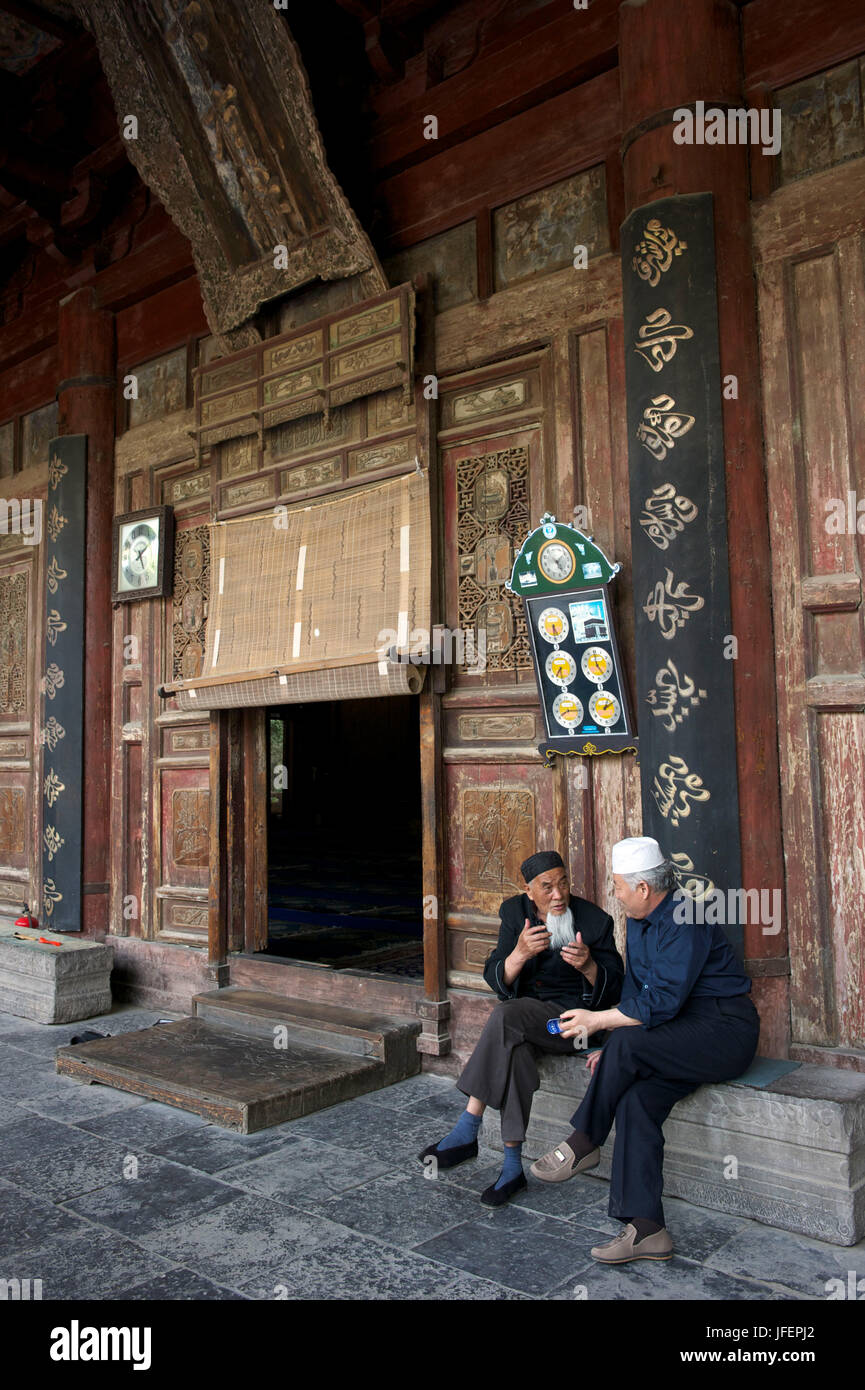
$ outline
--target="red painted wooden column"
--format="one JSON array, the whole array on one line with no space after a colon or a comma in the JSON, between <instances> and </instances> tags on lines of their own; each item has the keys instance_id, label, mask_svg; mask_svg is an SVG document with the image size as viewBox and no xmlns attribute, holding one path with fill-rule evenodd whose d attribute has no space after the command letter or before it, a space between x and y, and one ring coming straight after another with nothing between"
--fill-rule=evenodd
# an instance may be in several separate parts
<instances>
[{"instance_id":1,"label":"red painted wooden column","mask_svg":"<svg viewBox=\"0 0 865 1390\"><path fill-rule=\"evenodd\" d=\"M673 141L673 110L693 104L746 106L742 90L738 9L726 0L627 0L620 7L620 70L626 212L665 196L711 191L714 197L721 373L738 378L738 400L723 400L732 627L739 646L733 666L743 887L784 889L779 788L771 595L770 536L765 482L756 306L750 236L748 147L733 145L678 144ZM786 932L765 936L760 924L745 924L745 954L762 1022L760 1051L763 1055L786 1056L789 1043L789 991Z\"/></svg>"},{"instance_id":2,"label":"red painted wooden column","mask_svg":"<svg viewBox=\"0 0 865 1390\"><path fill-rule=\"evenodd\" d=\"M94 290L84 287L62 300L59 307L58 336L59 383L58 392L59 434L87 434L86 561L85 592L83 850L82 930L90 935L108 930L110 851L111 648L112 644L111 564L114 493L113 462L115 427L115 342L113 314L96 308Z\"/></svg>"}]
</instances>

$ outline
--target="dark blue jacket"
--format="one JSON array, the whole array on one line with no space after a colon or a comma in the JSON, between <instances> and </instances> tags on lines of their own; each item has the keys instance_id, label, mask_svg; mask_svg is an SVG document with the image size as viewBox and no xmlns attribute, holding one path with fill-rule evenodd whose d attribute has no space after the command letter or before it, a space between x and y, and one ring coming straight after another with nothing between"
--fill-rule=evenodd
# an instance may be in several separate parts
<instances>
[{"instance_id":1,"label":"dark blue jacket","mask_svg":"<svg viewBox=\"0 0 865 1390\"><path fill-rule=\"evenodd\" d=\"M750 992L751 980L744 974L720 924L676 923L674 914L678 901L672 890L644 920L627 918L627 968L619 1006L621 1012L650 1028L675 1018L690 997L729 997Z\"/></svg>"}]
</instances>

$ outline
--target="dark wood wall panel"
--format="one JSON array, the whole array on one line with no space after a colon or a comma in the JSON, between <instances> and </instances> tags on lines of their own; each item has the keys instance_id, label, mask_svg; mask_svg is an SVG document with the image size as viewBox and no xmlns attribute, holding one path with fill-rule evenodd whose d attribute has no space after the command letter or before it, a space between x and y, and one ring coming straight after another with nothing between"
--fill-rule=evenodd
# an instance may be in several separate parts
<instances>
[{"instance_id":1,"label":"dark wood wall panel","mask_svg":"<svg viewBox=\"0 0 865 1390\"><path fill-rule=\"evenodd\" d=\"M0 539L0 920L16 918L25 900L41 922L45 918L41 873L41 798L40 694L38 680L43 624L42 610L41 547L23 546L19 536L12 534Z\"/></svg>"},{"instance_id":2,"label":"dark wood wall panel","mask_svg":"<svg viewBox=\"0 0 865 1390\"><path fill-rule=\"evenodd\" d=\"M803 180L778 191L755 215L770 515L774 540L772 559L782 798L786 870L786 925L789 939L793 1046L861 1049L865 1043L865 964L860 927L865 907L865 633L863 626L862 581L865 539L857 529L856 501L865 495L865 431L860 413L865 384L865 243L861 211L865 194L865 159L821 176L821 201L815 204ZM850 226L858 199L858 226Z\"/></svg>"}]
</instances>

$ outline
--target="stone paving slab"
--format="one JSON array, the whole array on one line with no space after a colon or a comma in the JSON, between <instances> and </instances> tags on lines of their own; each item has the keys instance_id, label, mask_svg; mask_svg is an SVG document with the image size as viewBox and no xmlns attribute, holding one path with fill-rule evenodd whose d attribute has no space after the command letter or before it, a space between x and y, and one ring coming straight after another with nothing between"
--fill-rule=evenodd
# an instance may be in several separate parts
<instances>
[{"instance_id":1,"label":"stone paving slab","mask_svg":"<svg viewBox=\"0 0 865 1390\"><path fill-rule=\"evenodd\" d=\"M282 1127L261 1131L251 1135L239 1135L214 1125L202 1125L152 1145L152 1152L202 1172L214 1174L249 1160L260 1158L276 1150L281 1150L300 1141L295 1137L282 1132Z\"/></svg>"},{"instance_id":2,"label":"stone paving slab","mask_svg":"<svg viewBox=\"0 0 865 1390\"><path fill-rule=\"evenodd\" d=\"M53 1203L5 1184L0 1189L0 1252L10 1272L3 1277L15 1277L9 1263L11 1259L25 1254L54 1235L78 1233L87 1229L87 1223Z\"/></svg>"},{"instance_id":3,"label":"stone paving slab","mask_svg":"<svg viewBox=\"0 0 865 1390\"><path fill-rule=\"evenodd\" d=\"M503 1287L492 1280L459 1273L440 1263L351 1232L344 1232L337 1238L322 1244L308 1257L291 1257L283 1262L276 1278L281 1297L310 1300L358 1299L363 1300L497 1300L519 1298L519 1293ZM267 1287L254 1280L244 1287L252 1296L258 1298L274 1297Z\"/></svg>"},{"instance_id":4,"label":"stone paving slab","mask_svg":"<svg viewBox=\"0 0 865 1390\"><path fill-rule=\"evenodd\" d=\"M85 1300L106 1297L124 1297L129 1286L171 1271L175 1266L169 1261L144 1251L132 1241L96 1226L68 1235L57 1235L43 1242L41 1246L16 1260L16 1277L42 1278L42 1300Z\"/></svg>"},{"instance_id":5,"label":"stone paving slab","mask_svg":"<svg viewBox=\"0 0 865 1390\"><path fill-rule=\"evenodd\" d=\"M139 1009L129 1006L118 1006L114 1011L74 1023L46 1025L0 1014L0 1041L5 1046L9 1046L38 1055L53 1062L56 1048L70 1045L72 1037L80 1036L86 1031L98 1032L110 1036L130 1032L157 1025L159 1019L175 1019L182 1016Z\"/></svg>"},{"instance_id":6,"label":"stone paving slab","mask_svg":"<svg viewBox=\"0 0 865 1390\"><path fill-rule=\"evenodd\" d=\"M733 1278L719 1271L675 1258L665 1262L644 1261L622 1266L604 1266L593 1260L570 1281L548 1294L548 1298L557 1301L584 1299L588 1302L600 1300L649 1301L790 1301L796 1294L767 1289L755 1282Z\"/></svg>"},{"instance_id":7,"label":"stone paving slab","mask_svg":"<svg viewBox=\"0 0 865 1390\"><path fill-rule=\"evenodd\" d=\"M418 1164L420 1175L392 1169L381 1176L330 1197L305 1204L304 1209L357 1231L405 1248L410 1248L478 1215L475 1195L424 1178Z\"/></svg>"},{"instance_id":8,"label":"stone paving slab","mask_svg":"<svg viewBox=\"0 0 865 1390\"><path fill-rule=\"evenodd\" d=\"M250 1301L248 1296L215 1283L187 1268L178 1266L163 1274L158 1274L142 1283L134 1284L119 1293L105 1295L108 1300L161 1301Z\"/></svg>"},{"instance_id":9,"label":"stone paving slab","mask_svg":"<svg viewBox=\"0 0 865 1390\"><path fill-rule=\"evenodd\" d=\"M146 1102L141 1106L116 1112L110 1115L93 1119L83 1119L77 1122L80 1128L116 1141L151 1151L167 1141L206 1125L206 1121L198 1115L156 1102Z\"/></svg>"},{"instance_id":10,"label":"stone paving slab","mask_svg":"<svg viewBox=\"0 0 865 1390\"><path fill-rule=\"evenodd\" d=\"M846 1279L847 1271L855 1271L857 1280L865 1275L865 1242L856 1247L836 1247L808 1238L760 1226L753 1228L749 1226L707 1257L706 1265L737 1276L746 1275L770 1285L781 1285L810 1297L826 1297L825 1285L831 1278Z\"/></svg>"},{"instance_id":11,"label":"stone paving slab","mask_svg":"<svg viewBox=\"0 0 865 1390\"><path fill-rule=\"evenodd\" d=\"M174 1259L213 1281L240 1290L255 1282L259 1290L255 1297L275 1298L274 1290L288 1264L297 1258L303 1262L312 1259L315 1249L343 1232L344 1228L317 1217L312 1217L257 1195L243 1195L219 1209L205 1212L193 1222L184 1222L143 1235L139 1241L148 1251Z\"/></svg>"},{"instance_id":12,"label":"stone paving slab","mask_svg":"<svg viewBox=\"0 0 865 1390\"><path fill-rule=\"evenodd\" d=\"M238 1199L242 1195L239 1189L179 1165L149 1155L149 1163L137 1179L123 1180L97 1189L65 1202L66 1209L86 1217L90 1220L137 1239L180 1222L196 1223L202 1215Z\"/></svg>"},{"instance_id":13,"label":"stone paving slab","mask_svg":"<svg viewBox=\"0 0 865 1390\"><path fill-rule=\"evenodd\" d=\"M293 1205L302 1204L304 1200L319 1201L330 1195L358 1185L387 1172L389 1166L361 1151L344 1149L296 1136L289 1146L220 1171L220 1178L245 1190Z\"/></svg>"},{"instance_id":14,"label":"stone paving slab","mask_svg":"<svg viewBox=\"0 0 865 1390\"><path fill-rule=\"evenodd\" d=\"M38 1116L22 1109L22 1120L3 1127L0 1149L3 1176L21 1190L57 1203L62 1203L122 1180L128 1150L116 1143L110 1143L75 1126Z\"/></svg>"},{"instance_id":15,"label":"stone paving slab","mask_svg":"<svg viewBox=\"0 0 865 1390\"><path fill-rule=\"evenodd\" d=\"M426 1178L417 1151L444 1135L464 1105L450 1078L423 1074L299 1120L245 1137L210 1125L203 1118L153 1101L97 1112L114 1088L86 1087L53 1074L53 1048L76 1027L38 1025L0 1015L0 1277L42 1278L46 1298L52 1279L62 1298L172 1301L391 1299L573 1301L582 1287L588 1300L792 1301L827 1298L827 1280L865 1277L865 1244L843 1248L668 1197L664 1203L676 1250L672 1261L604 1268L589 1257L592 1246L619 1232L620 1224L607 1216L608 1182L585 1174L566 1184L544 1185L529 1177L529 1187L503 1209L480 1206L480 1191L497 1177L502 1155L481 1143L478 1159ZM128 1008L91 1022L100 1031L128 1031L156 1019L154 1012ZM137 1179L124 1178L124 1165L133 1154L139 1163Z\"/></svg>"},{"instance_id":16,"label":"stone paving slab","mask_svg":"<svg viewBox=\"0 0 865 1390\"><path fill-rule=\"evenodd\" d=\"M484 1213L416 1246L417 1252L480 1277L490 1276L507 1287L534 1297L542 1297L586 1266L587 1253L574 1238L573 1228L561 1221L512 1208L508 1210L504 1222L498 1219L502 1212L481 1209Z\"/></svg>"}]
</instances>

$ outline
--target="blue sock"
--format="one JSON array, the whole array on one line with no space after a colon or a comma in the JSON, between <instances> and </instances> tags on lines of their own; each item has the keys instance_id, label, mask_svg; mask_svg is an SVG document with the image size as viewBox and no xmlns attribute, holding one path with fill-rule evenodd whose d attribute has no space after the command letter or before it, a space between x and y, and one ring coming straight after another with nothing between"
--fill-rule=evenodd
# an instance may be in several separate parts
<instances>
[{"instance_id":1,"label":"blue sock","mask_svg":"<svg viewBox=\"0 0 865 1390\"><path fill-rule=\"evenodd\" d=\"M458 1146L467 1145L476 1140L482 1121L482 1116L476 1116L465 1110L452 1130L437 1145L437 1150L443 1150Z\"/></svg>"},{"instance_id":2,"label":"blue sock","mask_svg":"<svg viewBox=\"0 0 865 1390\"><path fill-rule=\"evenodd\" d=\"M499 1189L516 1177L523 1171L521 1157L522 1143L504 1147L504 1165L495 1185L495 1189Z\"/></svg>"}]
</instances>

